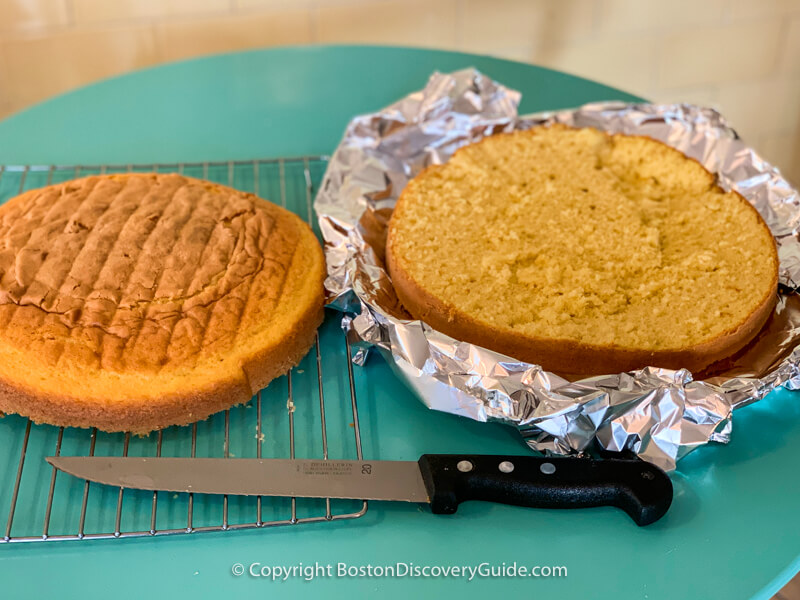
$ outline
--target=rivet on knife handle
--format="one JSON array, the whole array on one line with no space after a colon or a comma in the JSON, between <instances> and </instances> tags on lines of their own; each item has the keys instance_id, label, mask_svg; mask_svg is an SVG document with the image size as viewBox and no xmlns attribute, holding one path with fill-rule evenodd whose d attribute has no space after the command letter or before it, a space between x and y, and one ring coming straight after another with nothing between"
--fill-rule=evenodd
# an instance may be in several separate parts
<instances>
[{"instance_id":1,"label":"rivet on knife handle","mask_svg":"<svg viewBox=\"0 0 800 600\"><path fill-rule=\"evenodd\" d=\"M564 458L548 458L521 456L456 455L423 455L419 461L420 470L430 498L431 509L434 513L453 514L462 501L478 500L538 508L578 508L602 506L611 506L623 509L640 527L655 522L667 512L673 497L672 483L666 473L652 464L639 460Z\"/></svg>"}]
</instances>

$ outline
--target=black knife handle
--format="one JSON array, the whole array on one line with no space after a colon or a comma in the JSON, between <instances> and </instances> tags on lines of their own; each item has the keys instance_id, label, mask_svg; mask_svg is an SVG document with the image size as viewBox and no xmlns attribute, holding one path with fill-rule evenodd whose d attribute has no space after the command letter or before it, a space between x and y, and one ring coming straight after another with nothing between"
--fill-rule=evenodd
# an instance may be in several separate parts
<instances>
[{"instance_id":1,"label":"black knife handle","mask_svg":"<svg viewBox=\"0 0 800 600\"><path fill-rule=\"evenodd\" d=\"M493 455L433 455L425 454L418 461L429 496L432 513L454 514L459 504L470 499L537 508L577 508L603 506L611 506L623 509L640 527L655 522L667 512L672 500L673 492L672 483L664 471L646 461L610 459L598 460L572 457L497 456Z\"/></svg>"}]
</instances>

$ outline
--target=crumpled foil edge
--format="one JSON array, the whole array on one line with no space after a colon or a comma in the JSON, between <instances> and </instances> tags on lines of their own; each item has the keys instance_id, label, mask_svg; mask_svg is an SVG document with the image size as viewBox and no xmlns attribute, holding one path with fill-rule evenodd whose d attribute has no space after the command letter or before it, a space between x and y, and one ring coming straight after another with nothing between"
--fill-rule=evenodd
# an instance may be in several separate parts
<instances>
[{"instance_id":1,"label":"crumpled foil edge","mask_svg":"<svg viewBox=\"0 0 800 600\"><path fill-rule=\"evenodd\" d=\"M775 388L800 389L800 349L796 349L776 368L761 378L736 377L715 383L694 380L688 370L646 369L571 382L538 367L450 337L420 321L404 318L382 262L380 231L406 182L427 165L444 163L456 149L490 134L557 122L578 127L592 126L612 132L647 135L679 149L717 175L721 187L738 191L757 208L775 237L780 258L780 282L790 293L800 287L800 244L796 234L800 216L800 197L777 170L744 144L716 110L683 104L664 105L605 102L589 104L579 108L518 117L520 95L471 68L450 74L434 73L425 88L378 112L353 118L330 161L314 205L326 245L328 305L344 312L342 324L355 350L353 361L363 365L371 348L376 348L429 408L482 421L502 422L516 427L533 450L556 454L583 454L596 442L604 450L631 452L669 471L684 455L709 442L729 442L733 410L759 400Z\"/></svg>"}]
</instances>

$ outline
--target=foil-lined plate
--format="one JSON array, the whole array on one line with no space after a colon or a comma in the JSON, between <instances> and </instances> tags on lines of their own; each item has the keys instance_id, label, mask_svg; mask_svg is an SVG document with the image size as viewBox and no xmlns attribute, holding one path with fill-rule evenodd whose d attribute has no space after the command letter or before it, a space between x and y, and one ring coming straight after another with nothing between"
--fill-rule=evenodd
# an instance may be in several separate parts
<instances>
[{"instance_id":1,"label":"foil-lined plate","mask_svg":"<svg viewBox=\"0 0 800 600\"><path fill-rule=\"evenodd\" d=\"M326 245L329 304L343 312L343 325L357 350L353 361L363 365L370 348L377 348L429 408L484 421L502 422L517 427L531 449L558 454L582 454L597 444L604 450L631 452L670 471L681 457L709 442L727 442L731 436L733 410L758 400L777 387L800 389L800 302L795 291L800 285L799 196L778 171L749 148L716 110L683 104L663 105L610 102L589 104L576 109L518 117L520 95L472 69L447 74L433 73L425 88L376 113L355 117L332 157L314 205ZM634 371L571 381L531 364L450 337L409 316L400 304L384 266L386 227L396 200L407 182L426 166L445 162L458 148L492 134L554 123L648 136L664 142L702 163L725 189L736 189L758 209L776 239L780 263L780 297L773 315L757 338L714 372L699 374L653 366Z\"/></svg>"}]
</instances>

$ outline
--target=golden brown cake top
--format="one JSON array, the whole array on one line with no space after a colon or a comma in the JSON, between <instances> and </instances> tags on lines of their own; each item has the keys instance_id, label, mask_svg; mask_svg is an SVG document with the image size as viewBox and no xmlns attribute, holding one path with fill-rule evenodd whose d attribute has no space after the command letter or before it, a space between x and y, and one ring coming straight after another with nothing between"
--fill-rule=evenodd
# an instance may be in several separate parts
<instances>
[{"instance_id":1,"label":"golden brown cake top","mask_svg":"<svg viewBox=\"0 0 800 600\"><path fill-rule=\"evenodd\" d=\"M268 335L275 326L273 316L305 225L295 215L257 197L222 186L174 174L129 174L89 177L23 193L0 208L0 341L19 353L21 364L34 360L51 367L106 372L179 372L226 355L238 342L246 348L249 336Z\"/></svg>"},{"instance_id":2,"label":"golden brown cake top","mask_svg":"<svg viewBox=\"0 0 800 600\"><path fill-rule=\"evenodd\" d=\"M716 186L714 177L698 163L659 142L645 137L611 136L593 129L574 130L556 126L490 137L460 150L444 165L429 168L406 186L390 223L389 244L395 265L419 288L457 312L495 329L534 337L648 350L679 348L709 341L742 323L774 293L777 283L777 257L773 238L755 210L738 194L726 193Z\"/></svg>"}]
</instances>

